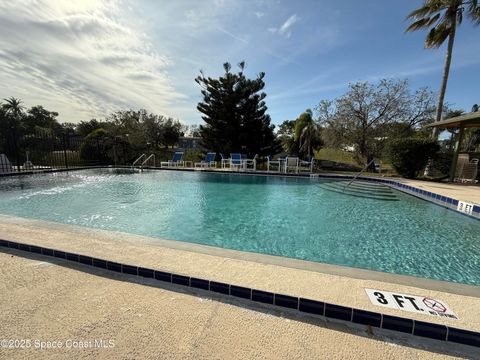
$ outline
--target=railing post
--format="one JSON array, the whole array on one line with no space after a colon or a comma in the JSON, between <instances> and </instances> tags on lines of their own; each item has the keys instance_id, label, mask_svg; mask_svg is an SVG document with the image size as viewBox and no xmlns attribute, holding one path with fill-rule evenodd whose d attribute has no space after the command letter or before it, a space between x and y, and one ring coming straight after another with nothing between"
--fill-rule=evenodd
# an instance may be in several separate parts
<instances>
[{"instance_id":1,"label":"railing post","mask_svg":"<svg viewBox=\"0 0 480 360\"><path fill-rule=\"evenodd\" d=\"M66 145L66 133L61 134L63 135L63 150L64 156L65 168L68 168L68 161Z\"/></svg>"},{"instance_id":2,"label":"railing post","mask_svg":"<svg viewBox=\"0 0 480 360\"><path fill-rule=\"evenodd\" d=\"M10 129L12 130L11 133L13 144L13 148L15 159L16 164L17 168L17 172L19 172L21 171L20 158L19 160L18 149L17 134L15 125Z\"/></svg>"}]
</instances>

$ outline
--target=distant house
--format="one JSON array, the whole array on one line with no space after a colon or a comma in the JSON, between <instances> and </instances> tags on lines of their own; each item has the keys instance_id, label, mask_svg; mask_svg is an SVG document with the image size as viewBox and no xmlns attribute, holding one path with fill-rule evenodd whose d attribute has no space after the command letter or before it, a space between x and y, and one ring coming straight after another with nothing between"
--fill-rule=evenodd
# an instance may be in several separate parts
<instances>
[{"instance_id":1,"label":"distant house","mask_svg":"<svg viewBox=\"0 0 480 360\"><path fill-rule=\"evenodd\" d=\"M192 137L184 136L179 138L178 143L178 147L185 150L200 150L202 149L201 142L201 138L199 137Z\"/></svg>"}]
</instances>

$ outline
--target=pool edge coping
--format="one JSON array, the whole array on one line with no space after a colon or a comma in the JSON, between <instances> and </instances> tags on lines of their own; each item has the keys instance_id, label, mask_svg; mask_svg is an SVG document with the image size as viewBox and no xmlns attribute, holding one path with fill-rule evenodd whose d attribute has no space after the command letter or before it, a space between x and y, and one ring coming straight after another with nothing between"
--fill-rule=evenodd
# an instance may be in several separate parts
<instances>
[{"instance_id":1,"label":"pool edge coping","mask_svg":"<svg viewBox=\"0 0 480 360\"><path fill-rule=\"evenodd\" d=\"M266 304L283 309L288 309L311 315L363 325L409 334L420 337L466 345L480 348L480 332L473 331L404 317L389 315L374 311L369 311L347 306L342 306L311 299L276 293L258 289L244 287L233 284L217 282L212 280L193 277L183 274L172 273L150 268L115 262L95 257L35 245L0 239L0 247L22 251L64 260L141 278L148 278L176 285L186 286L191 288L204 290L253 302Z\"/></svg>"}]
</instances>

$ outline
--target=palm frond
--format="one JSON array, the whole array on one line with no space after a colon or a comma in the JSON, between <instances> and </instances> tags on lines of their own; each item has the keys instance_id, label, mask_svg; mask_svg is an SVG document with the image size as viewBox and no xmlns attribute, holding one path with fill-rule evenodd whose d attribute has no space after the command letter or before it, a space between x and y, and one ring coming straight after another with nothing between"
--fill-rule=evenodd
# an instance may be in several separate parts
<instances>
[{"instance_id":1,"label":"palm frond","mask_svg":"<svg viewBox=\"0 0 480 360\"><path fill-rule=\"evenodd\" d=\"M468 16L472 21L475 25L480 25L480 7L478 4L477 0L471 0L468 8L467 13Z\"/></svg>"},{"instance_id":2,"label":"palm frond","mask_svg":"<svg viewBox=\"0 0 480 360\"><path fill-rule=\"evenodd\" d=\"M428 4L428 0L423 6L413 11L409 14L407 15L407 19L411 19L413 20L421 18L428 16L432 14L431 9L431 8Z\"/></svg>"},{"instance_id":3,"label":"palm frond","mask_svg":"<svg viewBox=\"0 0 480 360\"><path fill-rule=\"evenodd\" d=\"M443 23L441 23L436 27L432 28L428 34L425 41L425 47L428 48L436 48L440 47L450 34L450 27Z\"/></svg>"},{"instance_id":4,"label":"palm frond","mask_svg":"<svg viewBox=\"0 0 480 360\"><path fill-rule=\"evenodd\" d=\"M406 32L411 32L426 28L430 27L429 26L430 18L422 18L418 20L409 25L405 31Z\"/></svg>"}]
</instances>

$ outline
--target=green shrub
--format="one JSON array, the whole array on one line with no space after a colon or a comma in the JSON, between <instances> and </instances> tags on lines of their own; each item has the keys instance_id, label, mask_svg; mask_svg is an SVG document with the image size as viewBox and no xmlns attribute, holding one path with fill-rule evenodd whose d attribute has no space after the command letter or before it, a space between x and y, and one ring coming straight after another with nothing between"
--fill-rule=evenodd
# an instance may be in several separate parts
<instances>
[{"instance_id":1,"label":"green shrub","mask_svg":"<svg viewBox=\"0 0 480 360\"><path fill-rule=\"evenodd\" d=\"M84 161L89 162L93 162L101 164L110 164L112 160L109 155L113 147L113 140L109 133L101 128L93 131L87 136L85 140L81 145L79 150L80 154L80 158Z\"/></svg>"},{"instance_id":2,"label":"green shrub","mask_svg":"<svg viewBox=\"0 0 480 360\"><path fill-rule=\"evenodd\" d=\"M396 172L400 175L407 178L415 178L423 168L424 169L429 159L434 157L439 150L439 147L435 141L426 139L414 138L403 138L390 141L388 148L388 155L392 165Z\"/></svg>"}]
</instances>

